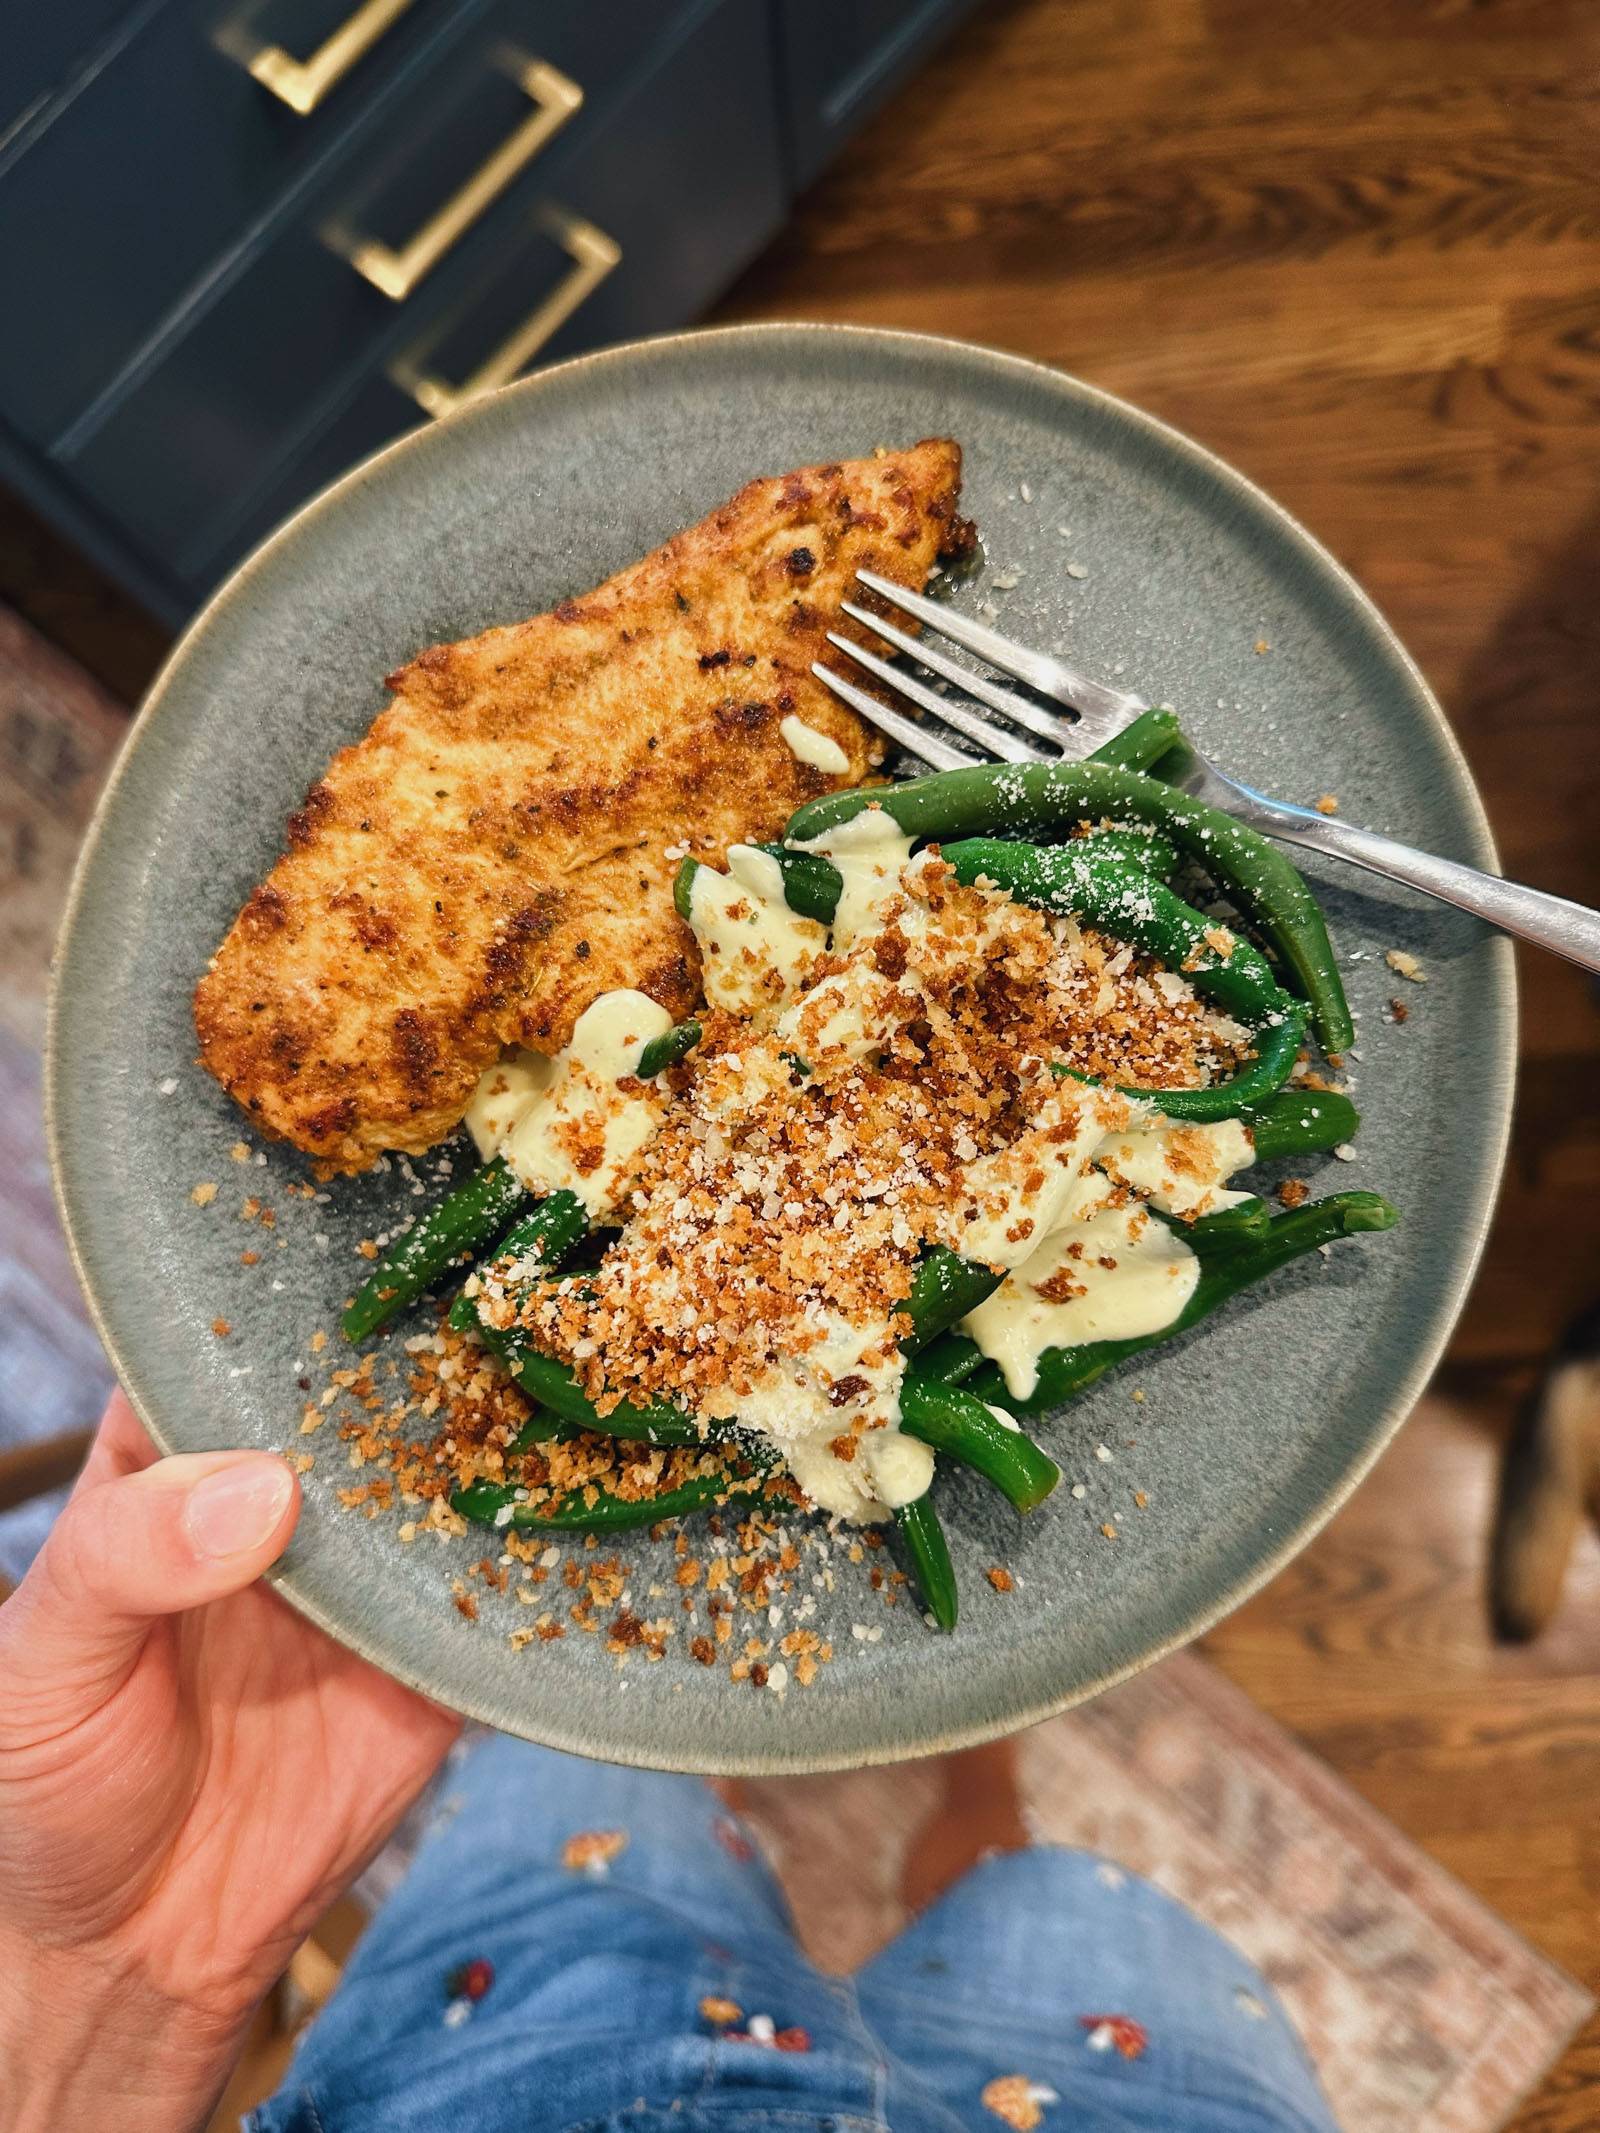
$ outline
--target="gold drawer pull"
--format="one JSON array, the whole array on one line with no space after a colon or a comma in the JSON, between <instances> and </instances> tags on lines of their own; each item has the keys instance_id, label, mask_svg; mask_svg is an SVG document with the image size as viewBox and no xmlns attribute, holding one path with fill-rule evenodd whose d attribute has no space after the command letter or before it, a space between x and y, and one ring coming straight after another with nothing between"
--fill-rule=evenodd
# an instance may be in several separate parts
<instances>
[{"instance_id":1,"label":"gold drawer pull","mask_svg":"<svg viewBox=\"0 0 1600 2133\"><path fill-rule=\"evenodd\" d=\"M364 0L309 58L298 60L277 45L258 47L246 60L249 74L301 116L311 114L327 94L408 8L414 0Z\"/></svg>"},{"instance_id":2,"label":"gold drawer pull","mask_svg":"<svg viewBox=\"0 0 1600 2133\"><path fill-rule=\"evenodd\" d=\"M486 160L478 171L398 250L374 240L362 241L348 254L354 267L388 298L402 302L439 261L583 104L583 90L551 65L535 60L517 65L514 77L536 108Z\"/></svg>"},{"instance_id":3,"label":"gold drawer pull","mask_svg":"<svg viewBox=\"0 0 1600 2133\"><path fill-rule=\"evenodd\" d=\"M538 218L574 260L571 270L528 318L460 385L412 368L403 358L390 375L430 416L442 417L479 395L510 382L529 363L621 261L621 247L595 225L557 209L545 209Z\"/></svg>"}]
</instances>

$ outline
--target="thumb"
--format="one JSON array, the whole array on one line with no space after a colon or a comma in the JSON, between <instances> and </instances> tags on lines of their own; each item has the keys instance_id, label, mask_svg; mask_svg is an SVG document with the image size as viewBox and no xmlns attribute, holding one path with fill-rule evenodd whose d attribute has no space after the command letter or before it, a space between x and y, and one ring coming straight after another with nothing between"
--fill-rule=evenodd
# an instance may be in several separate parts
<instances>
[{"instance_id":1,"label":"thumb","mask_svg":"<svg viewBox=\"0 0 1600 2133\"><path fill-rule=\"evenodd\" d=\"M94 1710L130 1673L153 1620L228 1596L250 1584L283 1551L298 1515L299 1483L283 1459L266 1452L221 1452L168 1457L135 1472L76 1491L5 1612L12 1620L5 1668L13 1691L26 1682L36 1717L43 1688L58 1723L70 1723Z\"/></svg>"}]
</instances>

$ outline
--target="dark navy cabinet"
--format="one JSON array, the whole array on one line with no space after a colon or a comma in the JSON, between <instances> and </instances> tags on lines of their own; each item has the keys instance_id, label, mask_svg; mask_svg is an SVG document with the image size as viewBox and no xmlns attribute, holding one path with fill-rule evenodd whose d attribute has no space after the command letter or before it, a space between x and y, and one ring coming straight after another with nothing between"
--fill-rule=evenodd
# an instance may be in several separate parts
<instances>
[{"instance_id":1,"label":"dark navy cabinet","mask_svg":"<svg viewBox=\"0 0 1600 2133\"><path fill-rule=\"evenodd\" d=\"M541 362L692 320L779 226L794 193L971 0L142 0L57 0L49 10L0 8L0 472L167 620L179 620L269 526L346 466L403 430Z\"/></svg>"}]
</instances>

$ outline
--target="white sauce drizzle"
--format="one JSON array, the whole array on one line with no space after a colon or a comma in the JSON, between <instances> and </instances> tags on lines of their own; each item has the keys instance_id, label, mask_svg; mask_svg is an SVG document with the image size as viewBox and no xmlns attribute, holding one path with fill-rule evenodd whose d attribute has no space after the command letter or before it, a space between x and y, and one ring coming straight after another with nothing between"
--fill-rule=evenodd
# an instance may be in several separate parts
<instances>
[{"instance_id":1,"label":"white sauce drizzle","mask_svg":"<svg viewBox=\"0 0 1600 2133\"><path fill-rule=\"evenodd\" d=\"M579 1017L568 1046L553 1059L523 1051L485 1071L467 1108L467 1124L484 1159L499 1152L529 1191L544 1195L563 1189L573 1192L596 1220L610 1214L638 1156L657 1131L665 1101L660 1095L623 1092L616 1084L636 1074L644 1046L673 1027L669 1011L637 990L617 989L599 995ZM592 1144L598 1130L603 1152L596 1166L580 1170L573 1154L580 1143Z\"/></svg>"},{"instance_id":2,"label":"white sauce drizzle","mask_svg":"<svg viewBox=\"0 0 1600 2133\"><path fill-rule=\"evenodd\" d=\"M884 906L899 893L900 873L910 856L913 841L885 809L870 806L818 838L796 847L828 857L842 876L842 888L831 932L831 945L836 953L848 947L858 935L875 927Z\"/></svg>"},{"instance_id":3,"label":"white sauce drizzle","mask_svg":"<svg viewBox=\"0 0 1600 2133\"><path fill-rule=\"evenodd\" d=\"M988 1298L962 1321L962 1328L1000 1369L1010 1393L1026 1399L1037 1386L1039 1359L1047 1348L1132 1338L1165 1330L1182 1313L1199 1279L1199 1260L1189 1245L1149 1212L1136 1206L1102 1210L1060 1227ZM1064 1273L1084 1290L1062 1302L1049 1302L1037 1287Z\"/></svg>"},{"instance_id":4,"label":"white sauce drizzle","mask_svg":"<svg viewBox=\"0 0 1600 2133\"><path fill-rule=\"evenodd\" d=\"M808 1314L821 1339L802 1356L767 1371L746 1395L729 1395L721 1414L767 1436L778 1448L806 1494L824 1511L858 1522L875 1522L924 1493L933 1476L933 1451L899 1431L899 1392L905 1369L904 1357L886 1339L883 1324L856 1324L835 1311L817 1306ZM846 1378L863 1380L866 1388L840 1409L828 1400L828 1388ZM854 1455L842 1461L830 1447L840 1437L852 1439ZM874 1425L852 1438L850 1419L865 1411Z\"/></svg>"},{"instance_id":5,"label":"white sauce drizzle","mask_svg":"<svg viewBox=\"0 0 1600 2133\"><path fill-rule=\"evenodd\" d=\"M1199 1216L1212 1213L1248 1200L1252 1195L1222 1189L1224 1180L1253 1161L1253 1146L1247 1130L1234 1118L1211 1122L1147 1126L1111 1137L1095 1159L1104 1169L1171 1214Z\"/></svg>"},{"instance_id":6,"label":"white sauce drizzle","mask_svg":"<svg viewBox=\"0 0 1600 2133\"><path fill-rule=\"evenodd\" d=\"M1166 1330L1182 1314L1199 1280L1199 1259L1183 1237L1149 1214L1142 1204L1107 1206L1116 1183L1130 1187L1170 1214L1208 1214L1252 1196L1222 1189L1222 1181L1255 1160L1251 1137L1237 1121L1169 1124L1137 1105L1132 1129L1107 1132L1077 1169L1077 1186L1063 1200L1033 1251L1007 1262L975 1249L969 1237L960 1248L968 1255L1013 1268L999 1289L967 1315L960 1327L997 1366L1013 1396L1026 1399L1037 1387L1039 1358L1050 1347L1135 1338ZM1037 1293L1064 1273L1083 1291L1056 1303Z\"/></svg>"},{"instance_id":7,"label":"white sauce drizzle","mask_svg":"<svg viewBox=\"0 0 1600 2133\"><path fill-rule=\"evenodd\" d=\"M783 899L783 875L775 859L753 847L736 845L729 849L729 873L723 874L705 865L697 866L690 882L690 924L702 953L704 991L710 1005L746 1015L782 1003L796 992L827 943L826 928L791 911Z\"/></svg>"},{"instance_id":8,"label":"white sauce drizzle","mask_svg":"<svg viewBox=\"0 0 1600 2133\"><path fill-rule=\"evenodd\" d=\"M782 719L779 730L780 735L798 760L827 774L842 775L850 769L849 758L844 749L830 736L811 726L793 713Z\"/></svg>"}]
</instances>

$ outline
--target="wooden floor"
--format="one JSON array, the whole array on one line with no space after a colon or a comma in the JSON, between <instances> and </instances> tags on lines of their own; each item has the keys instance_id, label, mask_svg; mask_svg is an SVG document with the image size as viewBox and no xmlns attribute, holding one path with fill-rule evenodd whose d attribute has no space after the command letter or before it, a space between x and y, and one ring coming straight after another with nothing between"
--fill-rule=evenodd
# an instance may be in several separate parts
<instances>
[{"instance_id":1,"label":"wooden floor","mask_svg":"<svg viewBox=\"0 0 1600 2133\"><path fill-rule=\"evenodd\" d=\"M993 0L806 199L791 229L728 296L721 317L825 317L950 332L1042 358L1141 403L1239 464L1307 522L1375 595L1440 691L1482 784L1509 872L1600 903L1600 186L1600 5L1574 0ZM1495 1650L1486 1632L1480 1566L1497 1445L1563 1318L1600 1288L1600 1011L1589 983L1559 965L1526 958L1520 1118L1505 1196L1477 1287L1433 1401L1334 1525L1276 1584L1208 1640L1228 1673L1544 1949L1600 1989L1600 1551L1587 1539L1557 1628L1531 1651ZM120 692L133 692L159 653L159 637L20 512L0 510L0 599L10 600ZM1593 2027L1515 2124L1547 2133L1600 2125L1600 2025Z\"/></svg>"}]
</instances>

